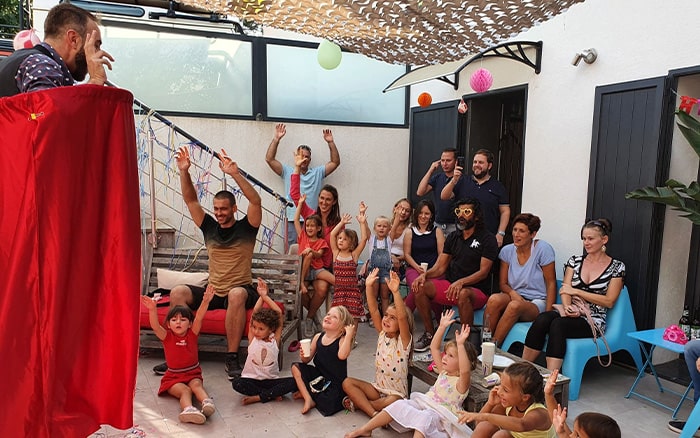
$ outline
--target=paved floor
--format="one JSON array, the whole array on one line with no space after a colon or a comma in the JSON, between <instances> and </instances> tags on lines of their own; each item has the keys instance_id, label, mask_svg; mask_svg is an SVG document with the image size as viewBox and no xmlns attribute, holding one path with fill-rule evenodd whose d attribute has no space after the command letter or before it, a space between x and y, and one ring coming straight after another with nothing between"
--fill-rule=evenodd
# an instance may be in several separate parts
<instances>
[{"instance_id":1,"label":"paved floor","mask_svg":"<svg viewBox=\"0 0 700 438\"><path fill-rule=\"evenodd\" d=\"M171 397L160 397L156 395L160 379L150 371L154 365L163 361L162 351L145 351L140 360L134 406L134 431L120 431L105 425L90 438L109 438L124 437L133 438L144 436L149 438L162 437L188 438L201 437L281 437L301 437L305 438L338 437L367 421L367 417L359 412L351 413L341 412L325 419L315 410L305 415L300 414L302 403L288 397L284 401L242 406L241 395L233 391L224 373L222 357L217 355L201 355L205 387L216 403L217 411L204 425L182 424L176 419L180 410L177 400ZM636 375L635 371L619 366L601 368L594 359L588 365L585 372L579 400L570 402L570 419L585 411L596 411L606 413L617 420L623 430L623 437L678 437L666 427L672 413L642 400L624 398ZM376 332L366 324L361 324L358 333L359 345L349 357L349 375L369 380L373 377L373 357L376 345ZM642 380L639 391L656 396L670 404L677 404L678 397L668 394L658 394L653 377L647 376ZM286 352L285 345L284 375L289 375L289 365L299 356ZM375 437L412 436L382 429L374 432ZM692 408L692 402L686 402L679 415L684 419ZM428 387L420 381L414 380L414 391L425 392ZM663 382L676 390L684 389L675 384Z\"/></svg>"}]
</instances>

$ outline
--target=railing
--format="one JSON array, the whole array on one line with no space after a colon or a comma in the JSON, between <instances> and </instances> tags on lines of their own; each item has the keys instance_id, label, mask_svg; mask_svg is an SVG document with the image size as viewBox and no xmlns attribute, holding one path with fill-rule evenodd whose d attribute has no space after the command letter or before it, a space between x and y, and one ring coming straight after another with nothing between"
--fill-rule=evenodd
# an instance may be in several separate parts
<instances>
[{"instance_id":1,"label":"railing","mask_svg":"<svg viewBox=\"0 0 700 438\"><path fill-rule=\"evenodd\" d=\"M21 30L32 28L32 17L30 0L19 0L17 3L17 14L16 16L17 20L14 24L0 23L0 38L13 39L16 34Z\"/></svg>"},{"instance_id":2,"label":"railing","mask_svg":"<svg viewBox=\"0 0 700 438\"><path fill-rule=\"evenodd\" d=\"M202 247L204 243L201 232L191 219L182 197L175 157L177 149L184 146L190 148L191 162L190 172L200 204L209 214L213 196L217 191L225 189L235 193L240 216L247 210L247 201L238 187L230 185L225 175L221 176L218 164L219 155L210 148L161 115L135 99L136 119L137 151L140 185L142 225L145 249L148 253L159 245L160 236L171 232L173 241L164 245L177 249ZM263 210L263 218L257 238L258 245L255 251L266 253L286 253L286 220L285 207L291 204L282 196L240 168L241 173L260 192Z\"/></svg>"}]
</instances>

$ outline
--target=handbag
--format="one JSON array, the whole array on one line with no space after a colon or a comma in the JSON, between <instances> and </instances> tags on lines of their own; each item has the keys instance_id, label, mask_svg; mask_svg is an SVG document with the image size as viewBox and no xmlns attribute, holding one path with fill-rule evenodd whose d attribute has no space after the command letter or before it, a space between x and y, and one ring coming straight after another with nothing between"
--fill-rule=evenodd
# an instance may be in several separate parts
<instances>
[{"instance_id":1,"label":"handbag","mask_svg":"<svg viewBox=\"0 0 700 438\"><path fill-rule=\"evenodd\" d=\"M552 307L559 312L560 316L565 317L578 317L583 316L588 322L592 332L593 336L592 340L596 346L598 362L604 367L609 367L612 362L612 357L611 352L603 331L596 325L592 319L589 304L579 296L572 296L571 306L574 308L574 312L567 312L563 304L556 304ZM603 342L607 351L608 359L607 363L603 363L600 352L600 348L597 341L599 337Z\"/></svg>"},{"instance_id":2,"label":"handbag","mask_svg":"<svg viewBox=\"0 0 700 438\"><path fill-rule=\"evenodd\" d=\"M688 339L685 333L681 328L674 324L666 328L663 334L662 338L665 340L683 345L687 343Z\"/></svg>"}]
</instances>

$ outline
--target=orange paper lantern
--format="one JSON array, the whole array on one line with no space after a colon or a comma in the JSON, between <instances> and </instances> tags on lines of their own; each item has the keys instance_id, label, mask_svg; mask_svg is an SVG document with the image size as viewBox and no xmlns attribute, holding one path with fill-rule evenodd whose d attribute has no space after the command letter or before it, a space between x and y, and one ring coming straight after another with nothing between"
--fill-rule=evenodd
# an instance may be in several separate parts
<instances>
[{"instance_id":1,"label":"orange paper lantern","mask_svg":"<svg viewBox=\"0 0 700 438\"><path fill-rule=\"evenodd\" d=\"M418 103L421 107L425 107L423 108L430 106L430 105L432 101L432 97L429 93L425 92L422 92L418 97Z\"/></svg>"}]
</instances>

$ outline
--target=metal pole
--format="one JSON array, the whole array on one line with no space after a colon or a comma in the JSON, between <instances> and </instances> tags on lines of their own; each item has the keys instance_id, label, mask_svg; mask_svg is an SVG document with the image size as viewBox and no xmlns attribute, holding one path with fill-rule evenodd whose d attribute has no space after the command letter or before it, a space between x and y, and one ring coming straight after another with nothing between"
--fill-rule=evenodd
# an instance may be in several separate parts
<instances>
[{"instance_id":1,"label":"metal pole","mask_svg":"<svg viewBox=\"0 0 700 438\"><path fill-rule=\"evenodd\" d=\"M151 244L153 249L156 249L158 245L158 237L156 225L156 208L155 185L155 179L154 175L155 169L155 160L153 155L154 151L153 145L154 141L154 135L153 131L149 129L149 138L148 142L149 148L149 164L150 168L149 177L150 197L151 219Z\"/></svg>"}]
</instances>

